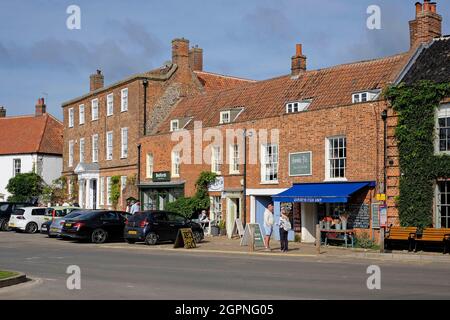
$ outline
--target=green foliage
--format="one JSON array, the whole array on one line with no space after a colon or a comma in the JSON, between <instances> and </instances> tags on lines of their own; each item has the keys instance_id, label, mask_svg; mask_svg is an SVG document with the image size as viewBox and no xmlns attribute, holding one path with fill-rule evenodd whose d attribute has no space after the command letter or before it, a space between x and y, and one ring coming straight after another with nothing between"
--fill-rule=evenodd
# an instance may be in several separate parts
<instances>
[{"instance_id":1,"label":"green foliage","mask_svg":"<svg viewBox=\"0 0 450 320\"><path fill-rule=\"evenodd\" d=\"M110 195L111 203L114 209L116 209L118 204L121 192L120 187L120 176L112 176L111 178L111 182Z\"/></svg>"},{"instance_id":2,"label":"green foliage","mask_svg":"<svg viewBox=\"0 0 450 320\"><path fill-rule=\"evenodd\" d=\"M435 123L435 112L443 98L450 95L450 83L438 84L428 81L422 81L413 86L401 85L389 88L385 93L386 97L390 100L394 109L398 115L398 124L396 130L400 160L401 175L400 180L400 196L398 200L400 221L402 226L413 226L424 228L432 225L433 190L433 185L437 178L450 176L450 157L446 155L438 156L434 155Z\"/></svg>"},{"instance_id":3,"label":"green foliage","mask_svg":"<svg viewBox=\"0 0 450 320\"><path fill-rule=\"evenodd\" d=\"M61 177L59 178L54 180L51 185L44 186L42 193L42 201L45 203L61 203L65 202L68 197L68 194L67 181L65 177Z\"/></svg>"},{"instance_id":4,"label":"green foliage","mask_svg":"<svg viewBox=\"0 0 450 320\"><path fill-rule=\"evenodd\" d=\"M30 201L31 198L40 196L42 192L44 187L44 183L41 177L33 172L28 173L18 174L16 176L10 179L6 187L6 188L11 195L8 199L8 201L19 202Z\"/></svg>"},{"instance_id":5,"label":"green foliage","mask_svg":"<svg viewBox=\"0 0 450 320\"><path fill-rule=\"evenodd\" d=\"M368 232L360 232L362 233L358 233L356 237L355 246L358 247L368 249L374 248L375 244L375 243L371 238Z\"/></svg>"},{"instance_id":6,"label":"green foliage","mask_svg":"<svg viewBox=\"0 0 450 320\"><path fill-rule=\"evenodd\" d=\"M225 230L226 229L226 225L225 220L221 220L218 225L218 226L221 230Z\"/></svg>"},{"instance_id":7,"label":"green foliage","mask_svg":"<svg viewBox=\"0 0 450 320\"><path fill-rule=\"evenodd\" d=\"M191 218L195 212L206 209L210 206L210 201L208 191L208 185L214 182L217 176L216 174L208 171L203 171L200 175L195 184L196 188L196 194L192 197L182 197L173 202L166 204L166 210L182 214L184 216L187 218Z\"/></svg>"}]
</instances>

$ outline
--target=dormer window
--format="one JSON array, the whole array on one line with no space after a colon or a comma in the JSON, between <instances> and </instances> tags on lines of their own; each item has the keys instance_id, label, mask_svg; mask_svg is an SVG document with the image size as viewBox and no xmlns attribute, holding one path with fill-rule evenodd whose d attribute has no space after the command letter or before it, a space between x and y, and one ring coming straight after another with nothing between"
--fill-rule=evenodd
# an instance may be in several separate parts
<instances>
[{"instance_id":1,"label":"dormer window","mask_svg":"<svg viewBox=\"0 0 450 320\"><path fill-rule=\"evenodd\" d=\"M229 111L224 111L220 112L220 124L224 124L232 122L231 121L231 112Z\"/></svg>"},{"instance_id":2,"label":"dormer window","mask_svg":"<svg viewBox=\"0 0 450 320\"><path fill-rule=\"evenodd\" d=\"M177 119L175 120L171 120L170 125L170 130L171 132L179 130L179 120Z\"/></svg>"},{"instance_id":3,"label":"dormer window","mask_svg":"<svg viewBox=\"0 0 450 320\"><path fill-rule=\"evenodd\" d=\"M373 100L377 99L381 91L382 90L370 90L372 91L368 91L355 93L352 95L352 103L361 103L369 101L373 101Z\"/></svg>"},{"instance_id":4,"label":"dormer window","mask_svg":"<svg viewBox=\"0 0 450 320\"><path fill-rule=\"evenodd\" d=\"M286 104L286 113L296 113L304 111L308 108L312 101L310 100L304 100L302 101L290 102Z\"/></svg>"}]
</instances>

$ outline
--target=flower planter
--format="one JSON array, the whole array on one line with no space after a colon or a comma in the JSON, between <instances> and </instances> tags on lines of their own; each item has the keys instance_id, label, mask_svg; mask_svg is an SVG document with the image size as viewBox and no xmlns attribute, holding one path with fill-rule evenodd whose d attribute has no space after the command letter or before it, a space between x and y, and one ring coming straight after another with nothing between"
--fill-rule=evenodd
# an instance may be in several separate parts
<instances>
[{"instance_id":1,"label":"flower planter","mask_svg":"<svg viewBox=\"0 0 450 320\"><path fill-rule=\"evenodd\" d=\"M341 230L341 224L336 224L335 226L336 230Z\"/></svg>"},{"instance_id":2,"label":"flower planter","mask_svg":"<svg viewBox=\"0 0 450 320\"><path fill-rule=\"evenodd\" d=\"M342 230L347 230L347 221L342 221Z\"/></svg>"}]
</instances>

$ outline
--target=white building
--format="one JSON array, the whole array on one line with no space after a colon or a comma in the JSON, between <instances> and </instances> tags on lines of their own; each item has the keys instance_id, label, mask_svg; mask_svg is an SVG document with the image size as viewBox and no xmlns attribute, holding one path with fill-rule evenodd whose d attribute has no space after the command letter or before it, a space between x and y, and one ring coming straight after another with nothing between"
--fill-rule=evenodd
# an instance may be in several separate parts
<instances>
[{"instance_id":1,"label":"white building","mask_svg":"<svg viewBox=\"0 0 450 320\"><path fill-rule=\"evenodd\" d=\"M0 107L0 201L6 201L10 195L6 189L6 187L10 179L19 173L35 172L40 175L47 184L51 184L51 182L61 176L62 166L62 154L63 142L62 138L63 130L63 124L54 117L46 113L46 108L43 97L37 103L34 115L18 116L6 117L6 108Z\"/></svg>"}]
</instances>

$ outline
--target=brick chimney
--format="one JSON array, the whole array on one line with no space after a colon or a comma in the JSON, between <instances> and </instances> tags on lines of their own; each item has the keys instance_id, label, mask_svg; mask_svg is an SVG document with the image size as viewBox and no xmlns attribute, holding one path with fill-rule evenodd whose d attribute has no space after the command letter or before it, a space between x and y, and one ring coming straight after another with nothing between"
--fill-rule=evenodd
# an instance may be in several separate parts
<instances>
[{"instance_id":1,"label":"brick chimney","mask_svg":"<svg viewBox=\"0 0 450 320\"><path fill-rule=\"evenodd\" d=\"M418 2L415 4L416 8L416 19L409 22L410 30L410 48L412 49L416 48L420 44L429 42L434 38L442 36L442 16L438 14L436 8L437 4L434 2L430 2L430 0L424 0L424 3Z\"/></svg>"},{"instance_id":2,"label":"brick chimney","mask_svg":"<svg viewBox=\"0 0 450 320\"><path fill-rule=\"evenodd\" d=\"M39 98L35 107L35 116L41 116L46 113L46 107L45 103L44 98Z\"/></svg>"},{"instance_id":3,"label":"brick chimney","mask_svg":"<svg viewBox=\"0 0 450 320\"><path fill-rule=\"evenodd\" d=\"M291 71L291 75L293 76L297 76L301 73L306 71L306 61L307 57L302 54L302 45L297 43L296 48L296 52L295 56L292 57Z\"/></svg>"},{"instance_id":4,"label":"brick chimney","mask_svg":"<svg viewBox=\"0 0 450 320\"><path fill-rule=\"evenodd\" d=\"M90 90L91 92L99 89L104 87L104 77L101 72L101 70L97 70L95 74L90 75Z\"/></svg>"},{"instance_id":5,"label":"brick chimney","mask_svg":"<svg viewBox=\"0 0 450 320\"><path fill-rule=\"evenodd\" d=\"M189 66L189 40L182 38L180 39L174 39L172 42L172 61L173 63L178 65L179 68L188 68Z\"/></svg>"},{"instance_id":6,"label":"brick chimney","mask_svg":"<svg viewBox=\"0 0 450 320\"><path fill-rule=\"evenodd\" d=\"M195 71L203 71L203 49L197 46L193 47L189 50L189 64L192 70Z\"/></svg>"},{"instance_id":7,"label":"brick chimney","mask_svg":"<svg viewBox=\"0 0 450 320\"><path fill-rule=\"evenodd\" d=\"M0 106L0 118L5 118L6 116L6 109L2 106Z\"/></svg>"}]
</instances>

